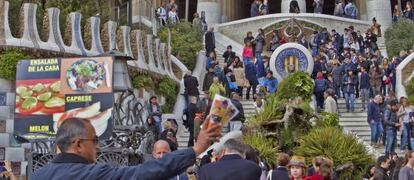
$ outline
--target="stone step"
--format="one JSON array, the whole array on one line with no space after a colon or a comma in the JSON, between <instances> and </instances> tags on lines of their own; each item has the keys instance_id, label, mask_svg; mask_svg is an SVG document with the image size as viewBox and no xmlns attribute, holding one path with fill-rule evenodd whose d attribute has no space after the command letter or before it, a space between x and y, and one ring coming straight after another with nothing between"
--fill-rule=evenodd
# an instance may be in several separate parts
<instances>
[{"instance_id":1,"label":"stone step","mask_svg":"<svg viewBox=\"0 0 414 180\"><path fill-rule=\"evenodd\" d=\"M365 113L367 112L363 111L362 112L362 108L356 108L356 106L353 113ZM351 111L349 112L346 110L348 109L338 109L338 112L341 113L352 113Z\"/></svg>"},{"instance_id":2,"label":"stone step","mask_svg":"<svg viewBox=\"0 0 414 180\"><path fill-rule=\"evenodd\" d=\"M365 112L353 112L355 113L350 112L348 113L340 113L340 118L343 117L366 117L367 115L367 113Z\"/></svg>"},{"instance_id":3,"label":"stone step","mask_svg":"<svg viewBox=\"0 0 414 180\"><path fill-rule=\"evenodd\" d=\"M355 122L344 121L340 121L339 124L344 127L357 127L364 126L368 126L368 123L366 121L364 122L359 121Z\"/></svg>"},{"instance_id":4,"label":"stone step","mask_svg":"<svg viewBox=\"0 0 414 180\"><path fill-rule=\"evenodd\" d=\"M342 117L341 119L340 117L340 122L367 122L366 118L361 118L347 117Z\"/></svg>"},{"instance_id":5,"label":"stone step","mask_svg":"<svg viewBox=\"0 0 414 180\"><path fill-rule=\"evenodd\" d=\"M369 131L370 133L370 127L368 126L363 126L359 127L351 127L353 128L347 127L343 127L343 129L351 132L362 132Z\"/></svg>"}]
</instances>

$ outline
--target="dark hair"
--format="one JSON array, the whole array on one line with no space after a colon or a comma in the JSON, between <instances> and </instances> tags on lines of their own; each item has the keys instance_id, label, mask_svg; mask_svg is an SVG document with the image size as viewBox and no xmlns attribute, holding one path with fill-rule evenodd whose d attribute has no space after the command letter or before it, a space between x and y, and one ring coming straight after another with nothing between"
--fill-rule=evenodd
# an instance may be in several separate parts
<instances>
[{"instance_id":1,"label":"dark hair","mask_svg":"<svg viewBox=\"0 0 414 180\"><path fill-rule=\"evenodd\" d=\"M157 99L157 97L155 96L151 96L149 100L149 103L151 103L152 99Z\"/></svg>"},{"instance_id":2,"label":"dark hair","mask_svg":"<svg viewBox=\"0 0 414 180\"><path fill-rule=\"evenodd\" d=\"M390 101L389 105L392 106L396 106L398 104L397 101L398 100L394 100Z\"/></svg>"},{"instance_id":3,"label":"dark hair","mask_svg":"<svg viewBox=\"0 0 414 180\"><path fill-rule=\"evenodd\" d=\"M67 152L72 142L75 138L83 138L87 136L86 124L91 122L85 119L75 118L70 118L65 120L64 120L57 131L56 136L56 143L61 152Z\"/></svg>"},{"instance_id":4,"label":"dark hair","mask_svg":"<svg viewBox=\"0 0 414 180\"><path fill-rule=\"evenodd\" d=\"M377 162L377 166L380 167L382 163L386 162L389 158L386 156L380 156L379 158L378 156Z\"/></svg>"},{"instance_id":5,"label":"dark hair","mask_svg":"<svg viewBox=\"0 0 414 180\"><path fill-rule=\"evenodd\" d=\"M407 160L405 158L401 157L399 157L395 162L394 170L392 171L394 171L393 174L397 173L398 174L401 168L406 164Z\"/></svg>"},{"instance_id":6,"label":"dark hair","mask_svg":"<svg viewBox=\"0 0 414 180\"><path fill-rule=\"evenodd\" d=\"M375 167L375 165L370 165L369 167L368 165L367 172L366 173L370 175L372 175L371 172L370 172L373 167Z\"/></svg>"},{"instance_id":7,"label":"dark hair","mask_svg":"<svg viewBox=\"0 0 414 180\"><path fill-rule=\"evenodd\" d=\"M273 75L273 72L269 70L269 72L268 70L266 74L270 74L269 73L272 75Z\"/></svg>"},{"instance_id":8,"label":"dark hair","mask_svg":"<svg viewBox=\"0 0 414 180\"><path fill-rule=\"evenodd\" d=\"M290 160L290 156L288 154L284 153L279 153L277 157L277 165L282 166L283 166L283 167L288 165Z\"/></svg>"},{"instance_id":9,"label":"dark hair","mask_svg":"<svg viewBox=\"0 0 414 180\"><path fill-rule=\"evenodd\" d=\"M246 155L245 159L248 160L249 160L257 164L259 164L260 161L259 160L258 153L254 148L249 145L246 145Z\"/></svg>"},{"instance_id":10,"label":"dark hair","mask_svg":"<svg viewBox=\"0 0 414 180\"><path fill-rule=\"evenodd\" d=\"M229 45L228 44L227 49L232 49L232 47L233 46Z\"/></svg>"}]
</instances>

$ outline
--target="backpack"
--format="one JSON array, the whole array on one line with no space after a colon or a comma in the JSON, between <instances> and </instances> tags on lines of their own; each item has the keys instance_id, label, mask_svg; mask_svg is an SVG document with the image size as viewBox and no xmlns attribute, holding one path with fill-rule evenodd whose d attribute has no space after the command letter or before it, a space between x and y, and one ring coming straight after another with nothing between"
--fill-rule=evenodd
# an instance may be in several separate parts
<instances>
[{"instance_id":1,"label":"backpack","mask_svg":"<svg viewBox=\"0 0 414 180\"><path fill-rule=\"evenodd\" d=\"M327 87L327 83L325 79L323 80L316 80L315 83L315 92L318 92L325 91Z\"/></svg>"},{"instance_id":2,"label":"backpack","mask_svg":"<svg viewBox=\"0 0 414 180\"><path fill-rule=\"evenodd\" d=\"M355 5L352 4L352 5L345 9L346 10L345 14L349 16L356 16L356 9Z\"/></svg>"}]
</instances>

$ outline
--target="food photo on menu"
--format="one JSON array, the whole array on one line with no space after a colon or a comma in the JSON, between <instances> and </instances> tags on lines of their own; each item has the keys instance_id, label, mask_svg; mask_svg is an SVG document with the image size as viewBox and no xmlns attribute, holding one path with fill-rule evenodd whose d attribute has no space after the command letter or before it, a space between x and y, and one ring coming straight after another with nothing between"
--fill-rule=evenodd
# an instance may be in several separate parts
<instances>
[{"instance_id":1,"label":"food photo on menu","mask_svg":"<svg viewBox=\"0 0 414 180\"><path fill-rule=\"evenodd\" d=\"M33 114L40 115L45 115L63 112L65 111L65 102L64 95L60 93L60 79L47 79L39 80L35 80L17 81L16 94L16 101L15 112L24 115L29 115Z\"/></svg>"}]
</instances>

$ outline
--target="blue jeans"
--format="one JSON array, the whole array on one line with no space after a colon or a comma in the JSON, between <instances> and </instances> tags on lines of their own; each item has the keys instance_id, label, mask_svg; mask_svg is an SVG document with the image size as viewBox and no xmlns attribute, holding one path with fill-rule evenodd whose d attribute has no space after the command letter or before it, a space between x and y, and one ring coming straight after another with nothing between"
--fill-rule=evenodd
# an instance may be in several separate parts
<instances>
[{"instance_id":1,"label":"blue jeans","mask_svg":"<svg viewBox=\"0 0 414 180\"><path fill-rule=\"evenodd\" d=\"M366 110L366 106L369 102L370 93L370 89L369 88L367 89L362 89L360 90L360 94L362 101L362 109L365 110Z\"/></svg>"},{"instance_id":2,"label":"blue jeans","mask_svg":"<svg viewBox=\"0 0 414 180\"><path fill-rule=\"evenodd\" d=\"M406 150L408 147L409 151L411 149L409 141L410 139L410 130L409 123L403 123L403 128L401 140L401 148L400 146L401 151Z\"/></svg>"},{"instance_id":3,"label":"blue jeans","mask_svg":"<svg viewBox=\"0 0 414 180\"><path fill-rule=\"evenodd\" d=\"M370 125L371 133L371 143L377 143L380 136L382 132L383 131L381 122L377 121L373 121L375 122L373 123L368 124ZM387 137L388 139L388 135L387 133Z\"/></svg>"},{"instance_id":4,"label":"blue jeans","mask_svg":"<svg viewBox=\"0 0 414 180\"><path fill-rule=\"evenodd\" d=\"M355 94L349 93L345 93L346 107L349 112L350 109L353 113L355 109Z\"/></svg>"},{"instance_id":5,"label":"blue jeans","mask_svg":"<svg viewBox=\"0 0 414 180\"><path fill-rule=\"evenodd\" d=\"M341 96L341 86L339 85L334 84L334 87L337 98L340 98Z\"/></svg>"},{"instance_id":6,"label":"blue jeans","mask_svg":"<svg viewBox=\"0 0 414 180\"><path fill-rule=\"evenodd\" d=\"M266 74L262 57L262 52L255 52L256 62L256 73L258 78L265 77L266 75Z\"/></svg>"},{"instance_id":7,"label":"blue jeans","mask_svg":"<svg viewBox=\"0 0 414 180\"><path fill-rule=\"evenodd\" d=\"M318 55L318 47L312 47L312 56L314 57Z\"/></svg>"},{"instance_id":8,"label":"blue jeans","mask_svg":"<svg viewBox=\"0 0 414 180\"><path fill-rule=\"evenodd\" d=\"M387 130L386 133L386 145L385 154L388 155L395 152L396 136L397 134L395 130Z\"/></svg>"}]
</instances>

